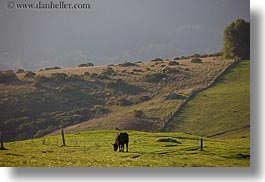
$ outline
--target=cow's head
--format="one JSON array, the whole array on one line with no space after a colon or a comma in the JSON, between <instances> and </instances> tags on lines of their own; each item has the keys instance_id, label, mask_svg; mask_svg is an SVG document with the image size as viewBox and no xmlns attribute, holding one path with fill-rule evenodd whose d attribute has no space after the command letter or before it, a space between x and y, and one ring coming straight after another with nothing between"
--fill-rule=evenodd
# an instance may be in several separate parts
<instances>
[{"instance_id":1,"label":"cow's head","mask_svg":"<svg viewBox=\"0 0 265 182\"><path fill-rule=\"evenodd\" d=\"M116 151L118 150L118 145L119 144L116 143L112 144L115 152Z\"/></svg>"}]
</instances>

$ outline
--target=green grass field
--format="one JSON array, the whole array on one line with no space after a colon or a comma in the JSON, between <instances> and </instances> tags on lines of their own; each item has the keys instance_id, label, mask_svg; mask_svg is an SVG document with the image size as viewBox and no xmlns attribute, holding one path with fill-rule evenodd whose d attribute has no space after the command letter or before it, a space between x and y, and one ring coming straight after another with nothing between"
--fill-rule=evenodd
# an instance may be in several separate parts
<instances>
[{"instance_id":1,"label":"green grass field","mask_svg":"<svg viewBox=\"0 0 265 182\"><path fill-rule=\"evenodd\" d=\"M249 129L250 127L250 61L240 61L225 73L213 86L201 92L188 102L186 106L182 109L174 120L169 124L168 129L170 131L180 131L202 136L225 138L232 138L249 137L250 133Z\"/></svg>"},{"instance_id":2,"label":"green grass field","mask_svg":"<svg viewBox=\"0 0 265 182\"><path fill-rule=\"evenodd\" d=\"M113 143L117 131L89 131L83 133L69 134L65 136L67 146L62 147L61 136L53 136L37 139L5 143L5 147L10 150L0 150L0 166L21 166L44 167L56 167L60 166L65 167L151 167L239 167L250 167L250 159L249 138L235 139L214 139L204 138L204 150L200 151L200 137L182 133L152 133L148 132L126 131L130 134L129 152L114 152L111 143ZM158 142L159 139L171 139L171 142Z\"/></svg>"}]
</instances>

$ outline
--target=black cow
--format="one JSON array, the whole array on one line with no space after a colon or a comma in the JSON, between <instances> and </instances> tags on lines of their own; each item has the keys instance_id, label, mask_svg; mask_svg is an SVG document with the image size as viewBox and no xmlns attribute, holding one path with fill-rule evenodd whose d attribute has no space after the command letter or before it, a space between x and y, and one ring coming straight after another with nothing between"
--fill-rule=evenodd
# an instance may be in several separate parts
<instances>
[{"instance_id":1,"label":"black cow","mask_svg":"<svg viewBox=\"0 0 265 182\"><path fill-rule=\"evenodd\" d=\"M119 147L119 151L121 152L124 152L124 143L126 146L126 152L128 152L128 148L129 138L128 134L124 132L125 133L120 133L116 135L115 142L113 145L114 151L117 151Z\"/></svg>"}]
</instances>

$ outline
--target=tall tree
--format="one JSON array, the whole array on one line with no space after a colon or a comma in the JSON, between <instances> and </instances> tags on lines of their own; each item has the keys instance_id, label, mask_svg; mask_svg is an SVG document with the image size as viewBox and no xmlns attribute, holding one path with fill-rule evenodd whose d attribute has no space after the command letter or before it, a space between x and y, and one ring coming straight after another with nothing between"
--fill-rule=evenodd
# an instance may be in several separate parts
<instances>
[{"instance_id":1,"label":"tall tree","mask_svg":"<svg viewBox=\"0 0 265 182\"><path fill-rule=\"evenodd\" d=\"M222 53L223 53L224 58L229 58L250 59L250 23L244 20L240 19L239 19L234 22L231 23L224 31L224 45Z\"/></svg>"}]
</instances>

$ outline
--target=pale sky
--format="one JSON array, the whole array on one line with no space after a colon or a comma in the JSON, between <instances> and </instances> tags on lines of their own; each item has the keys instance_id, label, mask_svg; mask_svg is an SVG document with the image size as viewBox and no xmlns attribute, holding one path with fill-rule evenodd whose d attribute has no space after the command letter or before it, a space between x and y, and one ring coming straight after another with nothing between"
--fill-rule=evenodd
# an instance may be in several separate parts
<instances>
[{"instance_id":1,"label":"pale sky","mask_svg":"<svg viewBox=\"0 0 265 182\"><path fill-rule=\"evenodd\" d=\"M63 67L76 66L81 63L88 62L92 62L98 65L140 60L145 61L158 57L165 59L167 58L172 59L177 56L188 55L195 53L211 53L221 51L223 44L223 31L231 22L237 19L241 19L250 20L250 7L249 0L89 0L65 0L64 2L80 3L85 2L90 2L91 9L75 10L47 10L25 9L17 9L7 10L6 3L10 0L2 0L0 3L0 67L13 66L19 66L29 69L45 68L51 66L59 66ZM21 2L39 2L26 0ZM42 0L41 2L50 2L47 0Z\"/></svg>"}]
</instances>

